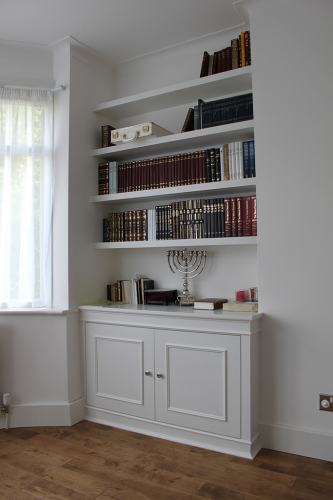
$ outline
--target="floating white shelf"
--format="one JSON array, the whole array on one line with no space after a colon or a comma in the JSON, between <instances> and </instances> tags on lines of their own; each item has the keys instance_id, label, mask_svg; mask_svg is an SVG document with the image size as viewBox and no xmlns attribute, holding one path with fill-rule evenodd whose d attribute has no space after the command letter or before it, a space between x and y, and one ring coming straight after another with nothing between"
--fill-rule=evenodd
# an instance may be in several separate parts
<instances>
[{"instance_id":1,"label":"floating white shelf","mask_svg":"<svg viewBox=\"0 0 333 500\"><path fill-rule=\"evenodd\" d=\"M166 136L129 143L103 148L96 149L92 151L92 155L98 158L103 158L116 161L136 159L165 154L174 153L181 151L198 149L206 147L217 146L227 142L251 139L254 134L254 120L248 120L239 122L186 132L182 133L172 134Z\"/></svg>"},{"instance_id":2,"label":"floating white shelf","mask_svg":"<svg viewBox=\"0 0 333 500\"><path fill-rule=\"evenodd\" d=\"M205 100L213 99L225 95L239 93L246 91L250 91L252 87L252 71L250 66L233 70L205 77L183 82L125 97L112 100L99 104L94 111L115 119L122 117L133 116L143 113L147 113L158 110L196 102L199 97Z\"/></svg>"},{"instance_id":3,"label":"floating white shelf","mask_svg":"<svg viewBox=\"0 0 333 500\"><path fill-rule=\"evenodd\" d=\"M237 193L241 194L248 193L254 193L256 190L256 178L248 178L246 179L234 180L228 181L212 182L201 184L186 185L164 188L112 194L104 195L92 196L90 201L96 203L109 203L111 204L136 202L148 200L185 198L190 195L215 194L219 193L228 194Z\"/></svg>"},{"instance_id":4,"label":"floating white shelf","mask_svg":"<svg viewBox=\"0 0 333 500\"><path fill-rule=\"evenodd\" d=\"M170 240L139 241L117 242L102 242L94 244L96 249L136 249L143 248L141 249L156 248L168 248L181 247L185 248L190 247L223 246L257 245L257 237L229 237L227 238L212 238L192 239Z\"/></svg>"}]
</instances>

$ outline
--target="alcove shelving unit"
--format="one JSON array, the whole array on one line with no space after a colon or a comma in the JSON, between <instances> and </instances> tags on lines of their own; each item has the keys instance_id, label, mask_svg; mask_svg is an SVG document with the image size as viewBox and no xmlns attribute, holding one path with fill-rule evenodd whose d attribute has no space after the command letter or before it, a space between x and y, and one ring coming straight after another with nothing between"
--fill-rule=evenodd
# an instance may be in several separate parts
<instances>
[{"instance_id":1,"label":"alcove shelving unit","mask_svg":"<svg viewBox=\"0 0 333 500\"><path fill-rule=\"evenodd\" d=\"M86 389L86 419L109 425L250 458L255 456L261 445L256 415L259 332L261 315L256 313L229 313L223 310L203 311L183 306L130 304L113 302L97 306L92 305L81 307ZM157 287L164 286L171 277L164 249L206 247L210 255L204 285L194 290L194 295L213 297L231 296L231 290L255 285L256 247L258 237L237 237L106 242L94 243L97 250L112 250L112 279L122 283L137 273L153 278ZM154 120L169 130L180 129L180 116L200 98L207 101L252 91L252 72L249 66L105 102L94 108L105 122L120 127ZM106 161L125 162L219 147L223 144L254 139L254 120L235 123L123 144L92 151L92 156L101 163ZM250 196L256 194L256 178L237 179L91 196L90 201L103 213L147 209L147 219L153 222L154 207L175 201Z\"/></svg>"},{"instance_id":2,"label":"alcove shelving unit","mask_svg":"<svg viewBox=\"0 0 333 500\"><path fill-rule=\"evenodd\" d=\"M244 93L252 90L252 73L251 66L167 86L138 94L112 100L100 104L93 110L112 122L123 118L184 105L193 105L199 98L206 100ZM254 135L254 120L239 122L187 132L170 134L162 137L152 138L93 150L91 155L98 160L127 161L221 146L224 143L252 139ZM248 178L236 180L212 182L155 189L91 196L90 201L97 204L120 205L129 205L134 203L167 201L206 196L229 196L256 193L256 178ZM132 241L120 242L100 242L95 244L96 249L110 249L188 247L256 245L257 237L229 237L227 238L209 238L178 240Z\"/></svg>"}]
</instances>

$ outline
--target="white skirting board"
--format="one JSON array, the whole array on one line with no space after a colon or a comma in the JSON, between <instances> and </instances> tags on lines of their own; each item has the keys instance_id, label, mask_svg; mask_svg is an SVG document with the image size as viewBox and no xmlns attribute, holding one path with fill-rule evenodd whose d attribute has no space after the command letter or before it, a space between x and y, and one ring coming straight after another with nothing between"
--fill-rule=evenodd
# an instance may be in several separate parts
<instances>
[{"instance_id":1,"label":"white skirting board","mask_svg":"<svg viewBox=\"0 0 333 500\"><path fill-rule=\"evenodd\" d=\"M85 419L90 421L115 427L122 429L176 442L233 455L249 459L253 459L261 448L261 442L260 435L256 436L252 443L246 440L230 438L199 431L187 429L167 424L124 415L118 413L86 406L86 414Z\"/></svg>"},{"instance_id":2,"label":"white skirting board","mask_svg":"<svg viewBox=\"0 0 333 500\"><path fill-rule=\"evenodd\" d=\"M85 402L82 398L72 402L66 402L31 404L20 404L12 405L10 409L9 422L9 428L24 427L47 426L70 426L80 421L84 418L84 410ZM0 428L4 426L5 420L0 421Z\"/></svg>"},{"instance_id":3,"label":"white skirting board","mask_svg":"<svg viewBox=\"0 0 333 500\"><path fill-rule=\"evenodd\" d=\"M315 458L331 461L333 461L333 433L330 434L311 429L303 428L298 428L294 426L280 425L273 425L261 424L261 432L264 449L265 448Z\"/></svg>"}]
</instances>

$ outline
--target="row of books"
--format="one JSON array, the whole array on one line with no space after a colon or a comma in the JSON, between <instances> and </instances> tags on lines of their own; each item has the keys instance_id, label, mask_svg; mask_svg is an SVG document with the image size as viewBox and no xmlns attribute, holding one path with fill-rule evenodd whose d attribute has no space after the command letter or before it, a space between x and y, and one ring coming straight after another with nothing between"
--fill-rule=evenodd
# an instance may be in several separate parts
<instances>
[{"instance_id":1,"label":"row of books","mask_svg":"<svg viewBox=\"0 0 333 500\"><path fill-rule=\"evenodd\" d=\"M150 289L154 289L154 280L147 278L136 278L138 279L124 280L117 280L116 282L107 285L107 300L114 302L120 302L130 304L145 304L145 298L144 291Z\"/></svg>"},{"instance_id":2,"label":"row of books","mask_svg":"<svg viewBox=\"0 0 333 500\"><path fill-rule=\"evenodd\" d=\"M194 200L186 200L156 207L156 240L183 239L217 238L230 237L257 236L257 220L256 195L251 196L239 197L234 197L222 199Z\"/></svg>"},{"instance_id":3,"label":"row of books","mask_svg":"<svg viewBox=\"0 0 333 500\"><path fill-rule=\"evenodd\" d=\"M103 218L103 242L141 241L212 238L257 236L257 218L256 195L251 196L236 197L202 200L204 199L187 200L159 206L154 209L129 211L109 214L107 218Z\"/></svg>"},{"instance_id":4,"label":"row of books","mask_svg":"<svg viewBox=\"0 0 333 500\"><path fill-rule=\"evenodd\" d=\"M253 119L253 93L248 93L217 100L206 102L201 99L198 99L198 104L194 107L193 118L194 130L201 129L233 123Z\"/></svg>"},{"instance_id":5,"label":"row of books","mask_svg":"<svg viewBox=\"0 0 333 500\"><path fill-rule=\"evenodd\" d=\"M108 217L103 219L103 242L143 241L148 239L147 209L142 210L138 210L110 213Z\"/></svg>"},{"instance_id":6,"label":"row of books","mask_svg":"<svg viewBox=\"0 0 333 500\"><path fill-rule=\"evenodd\" d=\"M251 65L251 48L250 31L244 31L236 38L232 39L229 46L221 50L215 52L212 56L206 51L204 51L201 68L200 77L203 77L214 74L246 66Z\"/></svg>"},{"instance_id":7,"label":"row of books","mask_svg":"<svg viewBox=\"0 0 333 500\"><path fill-rule=\"evenodd\" d=\"M252 93L248 93L228 98L221 99L213 101L205 102L201 99L198 99L198 104L195 106L188 109L181 132L185 132L242 121L253 119L253 97Z\"/></svg>"},{"instance_id":8,"label":"row of books","mask_svg":"<svg viewBox=\"0 0 333 500\"><path fill-rule=\"evenodd\" d=\"M212 148L204 150L143 160L127 162L119 165L115 162L106 162L98 165L98 194L102 195L119 192L127 192L194 184L255 177L256 173L255 166L255 157L254 140L229 143L217 148Z\"/></svg>"}]
</instances>

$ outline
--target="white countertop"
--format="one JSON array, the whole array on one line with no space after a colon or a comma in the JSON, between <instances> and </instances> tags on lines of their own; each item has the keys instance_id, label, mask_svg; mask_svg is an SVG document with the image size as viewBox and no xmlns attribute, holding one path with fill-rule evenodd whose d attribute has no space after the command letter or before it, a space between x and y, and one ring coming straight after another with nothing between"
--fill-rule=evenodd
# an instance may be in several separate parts
<instances>
[{"instance_id":1,"label":"white countertop","mask_svg":"<svg viewBox=\"0 0 333 500\"><path fill-rule=\"evenodd\" d=\"M256 320L262 317L262 313L236 312L224 312L220 309L215 311L209 310L203 310L195 309L190 306L181 306L171 305L167 306L157 305L138 305L130 304L104 303L106 304L84 305L79 307L80 310L84 310L106 312L124 312L132 314L141 314L162 316L166 315L168 316L185 317L194 319L198 318L218 320L241 321L247 321Z\"/></svg>"}]
</instances>

